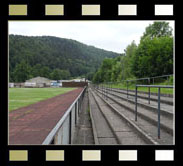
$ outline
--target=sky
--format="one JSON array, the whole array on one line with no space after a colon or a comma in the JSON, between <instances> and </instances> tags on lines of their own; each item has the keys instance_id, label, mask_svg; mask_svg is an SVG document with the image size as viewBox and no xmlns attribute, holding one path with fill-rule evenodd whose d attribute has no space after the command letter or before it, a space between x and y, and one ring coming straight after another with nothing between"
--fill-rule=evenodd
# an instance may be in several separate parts
<instances>
[{"instance_id":1,"label":"sky","mask_svg":"<svg viewBox=\"0 0 183 166\"><path fill-rule=\"evenodd\" d=\"M13 34L29 36L53 36L70 39L76 40L85 44L90 45L107 50L119 53L124 53L124 49L134 40L136 44L139 44L140 38L145 31L145 29L148 25L153 23L153 21L9 21L9 34ZM174 29L174 21L168 21L170 26Z\"/></svg>"}]
</instances>

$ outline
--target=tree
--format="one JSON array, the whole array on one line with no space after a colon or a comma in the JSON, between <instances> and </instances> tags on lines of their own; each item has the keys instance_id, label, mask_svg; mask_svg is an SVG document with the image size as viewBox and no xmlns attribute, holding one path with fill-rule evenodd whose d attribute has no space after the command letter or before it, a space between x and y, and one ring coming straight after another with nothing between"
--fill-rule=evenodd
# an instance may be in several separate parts
<instances>
[{"instance_id":1,"label":"tree","mask_svg":"<svg viewBox=\"0 0 183 166\"><path fill-rule=\"evenodd\" d=\"M37 64L33 66L31 71L31 75L34 77L41 76L42 65L41 64Z\"/></svg>"},{"instance_id":2,"label":"tree","mask_svg":"<svg viewBox=\"0 0 183 166\"><path fill-rule=\"evenodd\" d=\"M13 77L15 82L24 82L28 79L30 78L30 66L23 60L18 64L17 64L13 73L14 76Z\"/></svg>"},{"instance_id":3,"label":"tree","mask_svg":"<svg viewBox=\"0 0 183 166\"><path fill-rule=\"evenodd\" d=\"M68 78L70 78L70 74L69 71L66 70L54 69L50 75L50 78L54 80L70 79Z\"/></svg>"},{"instance_id":4,"label":"tree","mask_svg":"<svg viewBox=\"0 0 183 166\"><path fill-rule=\"evenodd\" d=\"M104 82L104 78L103 78L101 69L99 69L95 74L93 77L93 80L91 80L95 83L100 83Z\"/></svg>"},{"instance_id":5,"label":"tree","mask_svg":"<svg viewBox=\"0 0 183 166\"><path fill-rule=\"evenodd\" d=\"M152 39L156 37L163 37L167 36L171 37L172 35L172 28L170 27L168 22L154 22L154 23L149 25L146 29L142 37L141 36L141 40L143 40L148 37L148 38Z\"/></svg>"},{"instance_id":6,"label":"tree","mask_svg":"<svg viewBox=\"0 0 183 166\"><path fill-rule=\"evenodd\" d=\"M60 70L61 72L60 71L61 77L61 79L69 79L70 77L71 76L69 71L67 70Z\"/></svg>"},{"instance_id":7,"label":"tree","mask_svg":"<svg viewBox=\"0 0 183 166\"><path fill-rule=\"evenodd\" d=\"M51 71L49 67L45 66L43 66L40 70L40 76L43 77L49 78L50 76L50 71Z\"/></svg>"},{"instance_id":8,"label":"tree","mask_svg":"<svg viewBox=\"0 0 183 166\"><path fill-rule=\"evenodd\" d=\"M173 39L174 38L166 36L168 37L162 37L156 38L158 37L152 38L154 39L147 38L140 42L140 43L137 50L132 62L132 71L135 76L139 78L142 77L149 77L163 75L168 74L172 74L173 72Z\"/></svg>"},{"instance_id":9,"label":"tree","mask_svg":"<svg viewBox=\"0 0 183 166\"><path fill-rule=\"evenodd\" d=\"M127 79L133 77L132 72L132 64L131 66L133 58L135 55L137 48L137 44L136 46L135 41L132 41L131 44L128 45L125 50L125 56L123 56L121 60L122 68L122 79Z\"/></svg>"},{"instance_id":10,"label":"tree","mask_svg":"<svg viewBox=\"0 0 183 166\"><path fill-rule=\"evenodd\" d=\"M27 61L25 62L30 65L31 69L30 74L31 77L41 76L49 78L49 76L53 71L54 69L58 69L62 70L63 78L67 79L70 75L74 77L82 76L94 71L99 68L104 58L108 57L109 58L116 57L120 55L110 51L106 51L102 49L99 49L95 47L89 46L73 40L47 36L37 37L31 37L16 35L9 35L9 65L10 79L13 80L13 73L17 64L19 64L23 59Z\"/></svg>"},{"instance_id":11,"label":"tree","mask_svg":"<svg viewBox=\"0 0 183 166\"><path fill-rule=\"evenodd\" d=\"M105 82L111 81L112 70L113 62L114 60L110 58L105 58L102 63L101 68L101 75L103 79L101 79Z\"/></svg>"},{"instance_id":12,"label":"tree","mask_svg":"<svg viewBox=\"0 0 183 166\"><path fill-rule=\"evenodd\" d=\"M122 55L113 59L104 59L101 66L94 76L93 80L96 82L113 81L119 81L129 79L136 77L138 78L143 77L149 77L162 75L169 74L173 74L173 44L172 29L167 22L154 22L153 24L148 26L145 31L142 37L139 45L137 46L134 41L125 48L125 54Z\"/></svg>"}]
</instances>

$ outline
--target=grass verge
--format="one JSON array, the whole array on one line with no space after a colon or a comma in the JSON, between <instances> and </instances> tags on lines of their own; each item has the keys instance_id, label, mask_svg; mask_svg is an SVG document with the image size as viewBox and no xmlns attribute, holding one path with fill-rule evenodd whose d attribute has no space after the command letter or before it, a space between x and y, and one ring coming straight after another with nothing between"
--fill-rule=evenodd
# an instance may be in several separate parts
<instances>
[{"instance_id":1,"label":"grass verge","mask_svg":"<svg viewBox=\"0 0 183 166\"><path fill-rule=\"evenodd\" d=\"M161 88L161 93L164 94L173 94L173 88ZM119 83L120 84L112 84L112 88L127 89L127 86L123 84ZM148 92L148 88L146 87L138 87L138 91ZM158 93L158 88L150 88L150 91L154 93ZM128 88L130 90L135 90L135 85L129 85ZM167 85L162 83L161 83L159 84L153 84L156 85Z\"/></svg>"}]
</instances>

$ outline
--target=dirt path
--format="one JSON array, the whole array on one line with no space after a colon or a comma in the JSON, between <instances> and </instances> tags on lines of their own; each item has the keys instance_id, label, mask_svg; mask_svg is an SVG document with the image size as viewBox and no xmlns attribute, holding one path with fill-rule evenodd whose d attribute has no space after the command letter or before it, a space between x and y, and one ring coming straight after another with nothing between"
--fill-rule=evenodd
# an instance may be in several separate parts
<instances>
[{"instance_id":1,"label":"dirt path","mask_svg":"<svg viewBox=\"0 0 183 166\"><path fill-rule=\"evenodd\" d=\"M57 96L37 103L12 111L14 112L9 113L9 144L27 144L25 145L34 144L41 144L49 133L55 126L65 112L76 98L81 92L84 88L79 88L77 89Z\"/></svg>"}]
</instances>

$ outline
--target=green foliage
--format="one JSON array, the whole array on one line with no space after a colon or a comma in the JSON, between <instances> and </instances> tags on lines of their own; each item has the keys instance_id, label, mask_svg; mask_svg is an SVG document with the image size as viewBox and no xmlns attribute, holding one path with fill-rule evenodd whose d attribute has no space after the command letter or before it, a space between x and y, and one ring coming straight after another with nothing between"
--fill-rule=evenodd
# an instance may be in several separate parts
<instances>
[{"instance_id":1,"label":"green foliage","mask_svg":"<svg viewBox=\"0 0 183 166\"><path fill-rule=\"evenodd\" d=\"M103 60L101 67L94 76L93 81L96 82L102 82L111 81L112 74L112 70L113 62L114 60L110 58L107 58Z\"/></svg>"},{"instance_id":2,"label":"green foliage","mask_svg":"<svg viewBox=\"0 0 183 166\"><path fill-rule=\"evenodd\" d=\"M141 38L142 41L143 39L148 38L152 39L156 37L156 38L161 37L165 37L170 36L168 37L172 36L172 28L170 27L168 22L154 22L151 26L151 23L146 29L142 37Z\"/></svg>"},{"instance_id":3,"label":"green foliage","mask_svg":"<svg viewBox=\"0 0 183 166\"><path fill-rule=\"evenodd\" d=\"M145 31L142 37L139 45L137 46L134 41L125 48L125 54L115 58L108 60L105 59L99 69L95 74L93 78L93 82L97 83L104 82L108 82L112 81L115 82L123 80L147 77L159 76L173 73L173 45L172 28L170 28L169 23L163 22L154 22L153 24L148 26Z\"/></svg>"},{"instance_id":4,"label":"green foliage","mask_svg":"<svg viewBox=\"0 0 183 166\"><path fill-rule=\"evenodd\" d=\"M172 76L171 76L163 83L166 85L173 85L174 81L174 77Z\"/></svg>"},{"instance_id":5,"label":"green foliage","mask_svg":"<svg viewBox=\"0 0 183 166\"><path fill-rule=\"evenodd\" d=\"M133 77L132 70L132 62L136 53L137 49L137 46L133 40L132 43L130 45L129 44L125 50L125 56L122 57L122 80L124 80L128 78L128 79Z\"/></svg>"},{"instance_id":6,"label":"green foliage","mask_svg":"<svg viewBox=\"0 0 183 166\"><path fill-rule=\"evenodd\" d=\"M30 66L23 60L18 64L17 64L13 73L15 81L16 82L23 82L23 81L28 79L30 77L28 77L30 74Z\"/></svg>"},{"instance_id":7,"label":"green foliage","mask_svg":"<svg viewBox=\"0 0 183 166\"><path fill-rule=\"evenodd\" d=\"M53 80L60 80L69 79L70 77L70 72L66 70L54 69L50 75L50 78Z\"/></svg>"},{"instance_id":8,"label":"green foliage","mask_svg":"<svg viewBox=\"0 0 183 166\"><path fill-rule=\"evenodd\" d=\"M92 78L91 73L95 73L97 68L98 69L102 62L104 58L113 58L119 56L119 54L101 49L96 48L92 46L88 46L79 42L73 40L54 37L47 36L39 37L31 37L16 35L10 35L9 38L9 80L12 82L20 82L18 81L24 82L28 78L39 76L50 78L50 79L55 78L67 79L71 77L85 76L89 75L89 78ZM21 70L17 69L16 68L22 61L22 59L29 69L28 69L21 74ZM56 72L60 75L55 77ZM18 70L15 74L15 69ZM62 71L55 71L57 69Z\"/></svg>"},{"instance_id":9,"label":"green foliage","mask_svg":"<svg viewBox=\"0 0 183 166\"><path fill-rule=\"evenodd\" d=\"M134 55L136 51L137 47L134 41L129 45L128 45L125 51L125 54L123 54L119 57L118 57L111 59L105 59L102 64L100 68L96 73L94 76L93 81L96 82L108 82L112 81L112 82L124 80L124 79L133 77L133 75L131 73L131 64L132 58Z\"/></svg>"},{"instance_id":10,"label":"green foliage","mask_svg":"<svg viewBox=\"0 0 183 166\"><path fill-rule=\"evenodd\" d=\"M171 37L158 37L160 38L155 38L151 39L147 38L140 43L137 50L133 60L132 63L132 72L135 76L139 78L142 77L149 77L158 76L162 75L169 74L173 73L173 38Z\"/></svg>"}]
</instances>

